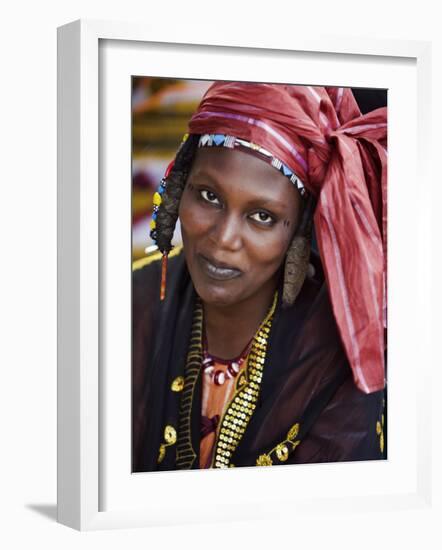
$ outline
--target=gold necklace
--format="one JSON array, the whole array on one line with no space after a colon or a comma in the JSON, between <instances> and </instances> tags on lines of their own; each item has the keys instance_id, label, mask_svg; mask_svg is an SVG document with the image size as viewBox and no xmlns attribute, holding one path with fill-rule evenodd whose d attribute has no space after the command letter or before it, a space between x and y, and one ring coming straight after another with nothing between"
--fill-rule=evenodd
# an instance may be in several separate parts
<instances>
[{"instance_id":1,"label":"gold necklace","mask_svg":"<svg viewBox=\"0 0 442 550\"><path fill-rule=\"evenodd\" d=\"M254 338L245 370L238 379L236 383L235 393L226 408L221 420L219 435L216 442L212 463L212 468L225 468L233 466L231 462L231 457L239 444L254 412L259 396L269 337L279 292L275 292L272 306L259 328Z\"/></svg>"}]
</instances>

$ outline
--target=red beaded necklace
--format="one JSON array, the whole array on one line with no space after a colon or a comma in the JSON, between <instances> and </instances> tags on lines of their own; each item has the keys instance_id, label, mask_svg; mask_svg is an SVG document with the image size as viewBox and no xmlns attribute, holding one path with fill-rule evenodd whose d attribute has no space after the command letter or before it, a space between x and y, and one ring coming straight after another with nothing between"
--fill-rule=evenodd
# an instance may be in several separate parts
<instances>
[{"instance_id":1,"label":"red beaded necklace","mask_svg":"<svg viewBox=\"0 0 442 550\"><path fill-rule=\"evenodd\" d=\"M225 381L236 377L240 371L240 367L244 362L248 355L253 341L253 338L249 341L244 349L238 357L228 360L218 358L209 354L207 348L207 340L204 333L203 340L203 355L202 366L205 374L209 375L214 383L219 386L223 385ZM219 369L215 370L215 363L227 365L226 371Z\"/></svg>"}]
</instances>

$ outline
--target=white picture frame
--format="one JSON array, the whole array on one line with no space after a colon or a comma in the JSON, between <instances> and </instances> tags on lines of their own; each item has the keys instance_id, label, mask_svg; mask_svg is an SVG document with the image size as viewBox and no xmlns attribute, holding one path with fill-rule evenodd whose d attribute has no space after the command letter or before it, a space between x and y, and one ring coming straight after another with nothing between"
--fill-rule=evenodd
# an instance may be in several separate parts
<instances>
[{"instance_id":1,"label":"white picture frame","mask_svg":"<svg viewBox=\"0 0 442 550\"><path fill-rule=\"evenodd\" d=\"M368 39L342 36L311 38L298 33L294 36L281 35L280 40L267 46L239 40L204 44L189 42L189 37L145 28L141 25L98 21L76 21L58 29L58 522L80 530L160 525L213 521L213 507L209 512L202 497L204 488L218 491L217 521L229 521L231 514L223 506L239 481L248 489L236 495L244 520L281 516L287 508L299 514L326 509L332 503L334 510L344 514L356 508L363 511L431 506L431 458L429 421L432 407L424 392L430 385L432 361L422 361L419 379L415 379L410 365L428 345L431 334L431 266L428 207L431 197L427 152L431 103L429 91L431 45L426 42ZM184 73L177 56L198 54L203 72L204 57L211 64L218 54L231 59L230 67L225 59L207 78L214 79L230 74L233 81L250 68L235 62L247 53L256 65L261 60L272 60L272 68L290 61L295 54L308 57L309 64L322 63L324 77L329 85L337 84L328 68L332 62L353 63L363 66L373 60L389 69L402 67L418 90L408 91L418 120L407 150L409 154L408 173L393 161L390 172L391 189L400 178L405 190L412 190L417 161L420 167L419 194L422 199L416 207L417 233L409 236L409 247L421 239L416 263L400 281L398 275L407 252L390 246L389 282L397 284L389 299L396 314L389 335L394 350L389 355L391 389L389 433L393 457L383 463L334 465L248 469L225 472L178 472L132 475L124 466L128 454L111 461L108 455L118 455L114 445L130 438L130 424L113 419L116 434L121 429L121 438L108 442L109 406L120 386L116 377L105 375L113 383L103 382L108 354L102 341L112 285L119 285L126 298L128 277L102 283L110 263L125 257L125 244L115 243L115 259L109 252L107 232L129 229L127 212L117 218L114 230L105 221L120 203L118 195L106 195L107 165L101 165L103 148L109 147L108 156L120 145L126 148L117 171L124 168L130 144L110 141L104 145L103 125L109 102L124 100L124 89L118 97L100 95L104 86L118 83L119 74L131 72L130 62L151 46L159 56L164 49L175 58L176 77L198 78L201 73ZM419 289L409 300L408 307L414 321L409 328L400 323L401 303L409 283ZM396 242L396 230L405 225L394 195L391 199L392 232L388 241ZM392 123L392 160L400 130L395 114L395 102L389 102L389 119ZM282 487L291 480L296 484L298 494L273 495L272 487ZM357 483L365 475L384 482L364 488ZM407 213L413 208L413 196L404 195L401 208ZM129 361L126 338L117 351L123 362ZM301 485L306 478L323 480L316 488ZM414 401L406 407L395 386ZM127 312L127 302L118 306L123 323ZM275 74L268 68L261 79L274 81ZM123 120L119 137L124 140L128 130ZM130 398L126 391L122 407L125 411ZM193 498L180 500L193 487ZM278 498L283 507L267 506ZM409 456L400 458L407 444ZM408 342L402 350L394 343ZM156 71L146 76L167 76ZM414 344L409 337L417 332ZM394 365L403 364L401 373ZM167 65L167 54L161 62Z\"/></svg>"}]
</instances>

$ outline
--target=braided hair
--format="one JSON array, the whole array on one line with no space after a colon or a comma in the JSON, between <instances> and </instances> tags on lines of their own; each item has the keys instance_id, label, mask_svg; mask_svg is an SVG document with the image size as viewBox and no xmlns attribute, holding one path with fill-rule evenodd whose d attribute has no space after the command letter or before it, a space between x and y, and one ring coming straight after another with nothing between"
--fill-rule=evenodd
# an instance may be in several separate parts
<instances>
[{"instance_id":1,"label":"braided hair","mask_svg":"<svg viewBox=\"0 0 442 550\"><path fill-rule=\"evenodd\" d=\"M181 145L177 153L174 164L170 172L164 180L163 184L164 188L161 199L161 203L157 212L155 232L153 236L160 251L164 254L168 254L172 247L171 243L178 215L179 206L181 198L191 167L198 145L199 135L191 134Z\"/></svg>"},{"instance_id":2,"label":"braided hair","mask_svg":"<svg viewBox=\"0 0 442 550\"><path fill-rule=\"evenodd\" d=\"M311 243L313 224L313 216L315 204L313 196L309 193L303 204L300 221L288 249L285 262L283 292L282 302L285 307L292 306L301 289L308 271L310 255Z\"/></svg>"},{"instance_id":3,"label":"braided hair","mask_svg":"<svg viewBox=\"0 0 442 550\"><path fill-rule=\"evenodd\" d=\"M172 248L172 240L178 216L179 206L182 195L198 146L200 135L191 133L186 140L182 143L176 155L173 167L162 182L163 191L161 197L161 201L156 214L156 225L151 235L155 240L160 251L164 254L168 254ZM308 269L310 254L310 246L313 222L313 215L315 202L310 193L303 201L303 205L300 222L286 254L282 302L285 307L292 305L295 301L304 282Z\"/></svg>"}]
</instances>

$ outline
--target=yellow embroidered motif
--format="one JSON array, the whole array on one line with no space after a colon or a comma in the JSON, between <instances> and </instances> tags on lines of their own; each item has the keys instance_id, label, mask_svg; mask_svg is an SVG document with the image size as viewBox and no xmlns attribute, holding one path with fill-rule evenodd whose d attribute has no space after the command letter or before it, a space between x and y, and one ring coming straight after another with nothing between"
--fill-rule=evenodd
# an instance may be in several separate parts
<instances>
[{"instance_id":1,"label":"yellow embroidered motif","mask_svg":"<svg viewBox=\"0 0 442 550\"><path fill-rule=\"evenodd\" d=\"M246 378L244 374L241 374L241 375L237 383L237 388L238 388L242 386L246 383Z\"/></svg>"},{"instance_id":2,"label":"yellow embroidered motif","mask_svg":"<svg viewBox=\"0 0 442 550\"><path fill-rule=\"evenodd\" d=\"M260 455L256 462L257 465L273 465L272 454L274 453L276 457L279 462L286 462L291 452L293 452L300 443L301 441L295 439L299 432L299 423L295 423L290 429L287 434L287 439L283 441L277 445L267 453Z\"/></svg>"},{"instance_id":3,"label":"yellow embroidered motif","mask_svg":"<svg viewBox=\"0 0 442 550\"><path fill-rule=\"evenodd\" d=\"M273 465L273 461L272 460L268 454L263 454L259 456L256 462L256 465L259 466L271 466Z\"/></svg>"},{"instance_id":4,"label":"yellow embroidered motif","mask_svg":"<svg viewBox=\"0 0 442 550\"><path fill-rule=\"evenodd\" d=\"M384 414L382 414L381 417L381 421L377 421L376 426L376 432L379 437L379 444L381 453L383 454L384 450L385 441L384 440ZM384 403L385 405L385 400Z\"/></svg>"},{"instance_id":5,"label":"yellow embroidered motif","mask_svg":"<svg viewBox=\"0 0 442 550\"><path fill-rule=\"evenodd\" d=\"M277 458L281 461L286 461L289 455L289 452L287 446L283 444L279 444L276 448L276 452Z\"/></svg>"},{"instance_id":6,"label":"yellow embroidered motif","mask_svg":"<svg viewBox=\"0 0 442 550\"><path fill-rule=\"evenodd\" d=\"M162 462L165 456L166 452L166 447L170 446L176 443L177 438L177 434L175 428L170 425L166 425L164 432L164 438L165 442L160 445L158 457L157 462L160 463Z\"/></svg>"},{"instance_id":7,"label":"yellow embroidered motif","mask_svg":"<svg viewBox=\"0 0 442 550\"><path fill-rule=\"evenodd\" d=\"M183 390L184 386L184 377L182 376L177 376L173 381L171 386L171 390L175 392L180 392Z\"/></svg>"},{"instance_id":8,"label":"yellow embroidered motif","mask_svg":"<svg viewBox=\"0 0 442 550\"><path fill-rule=\"evenodd\" d=\"M172 426L168 425L165 427L164 434L164 438L167 444L171 445L175 443L177 438L176 429Z\"/></svg>"},{"instance_id":9,"label":"yellow embroidered motif","mask_svg":"<svg viewBox=\"0 0 442 550\"><path fill-rule=\"evenodd\" d=\"M191 418L192 406L196 392L197 382L201 373L202 353L202 339L203 311L201 301L197 299L193 315L190 344L187 354L185 370L185 385L181 394L178 430L180 435L177 443L176 462L177 469L191 469L197 457L195 450L192 444L191 431Z\"/></svg>"},{"instance_id":10,"label":"yellow embroidered motif","mask_svg":"<svg viewBox=\"0 0 442 550\"><path fill-rule=\"evenodd\" d=\"M297 436L299 432L299 423L295 423L290 429L287 435L287 439L291 441L295 439Z\"/></svg>"},{"instance_id":11,"label":"yellow embroidered motif","mask_svg":"<svg viewBox=\"0 0 442 550\"><path fill-rule=\"evenodd\" d=\"M157 462L160 463L161 463L165 456L165 452L166 452L164 444L161 444L159 450L159 454Z\"/></svg>"}]
</instances>

